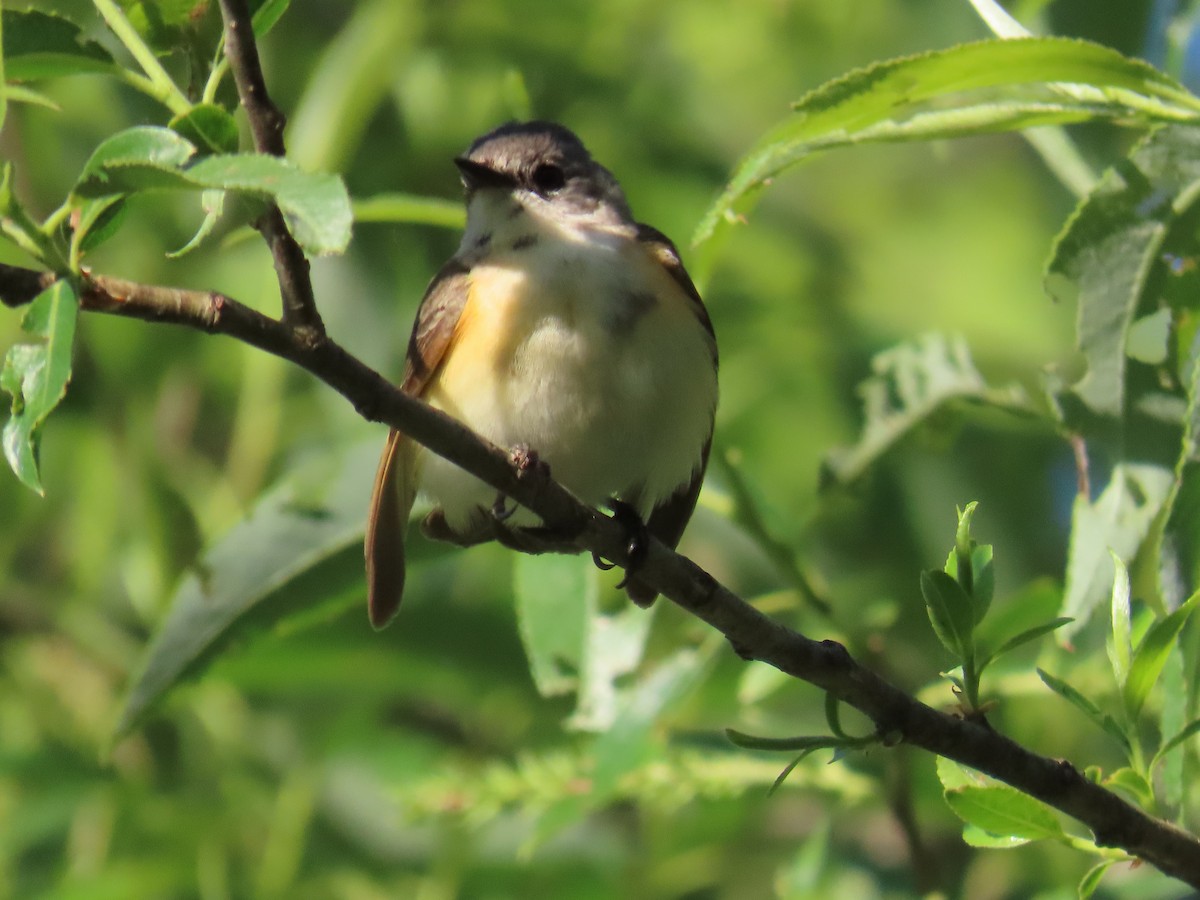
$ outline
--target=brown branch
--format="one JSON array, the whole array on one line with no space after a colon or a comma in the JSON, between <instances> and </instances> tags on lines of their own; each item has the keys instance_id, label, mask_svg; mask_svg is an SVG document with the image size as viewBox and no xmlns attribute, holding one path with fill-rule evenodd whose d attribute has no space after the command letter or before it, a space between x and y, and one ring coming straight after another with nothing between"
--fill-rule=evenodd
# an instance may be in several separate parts
<instances>
[{"instance_id":1,"label":"brown branch","mask_svg":"<svg viewBox=\"0 0 1200 900\"><path fill-rule=\"evenodd\" d=\"M247 114L256 149L261 153L282 157L286 154L283 134L287 119L270 98L265 82L252 26L252 19L245 0L219 0L225 28L225 51L233 72L241 103ZM270 248L280 289L284 322L302 330L306 340L318 341L324 337L324 327L317 308L309 271L309 263L298 243L292 235L278 206L272 203L255 225Z\"/></svg>"},{"instance_id":2,"label":"brown branch","mask_svg":"<svg viewBox=\"0 0 1200 900\"><path fill-rule=\"evenodd\" d=\"M1119 848L1200 889L1200 840L1169 823L1155 818L1084 777L1071 763L1039 756L991 729L985 722L949 715L922 704L852 659L843 646L833 641L814 641L776 622L728 590L695 563L652 540L638 577L674 602L721 632L742 658L760 660L828 692L867 715L886 744L906 742L984 772L1087 824L1099 845ZM365 418L394 426L538 514L552 529L577 533L576 546L624 566L629 564L624 526L581 504L538 467L522 469L511 464L510 454L478 437L459 422L406 395L325 336L314 341L301 330L269 318L223 295L144 285L102 276L87 276L83 283L82 302L85 309L182 325L228 335L301 366L345 396ZM55 276L0 264L0 300L12 307L28 301Z\"/></svg>"}]
</instances>

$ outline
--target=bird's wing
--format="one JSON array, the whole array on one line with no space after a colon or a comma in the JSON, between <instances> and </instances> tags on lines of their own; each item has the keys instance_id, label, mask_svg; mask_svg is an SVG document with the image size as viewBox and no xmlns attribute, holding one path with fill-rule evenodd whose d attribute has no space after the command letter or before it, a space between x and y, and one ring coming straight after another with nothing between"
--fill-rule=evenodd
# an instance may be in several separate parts
<instances>
[{"instance_id":1,"label":"bird's wing","mask_svg":"<svg viewBox=\"0 0 1200 900\"><path fill-rule=\"evenodd\" d=\"M690 480L652 510L646 524L649 532L672 549L676 547L694 511L703 481L711 448L712 434L711 429L702 450L699 463ZM662 233L650 226L639 223L637 227L637 239L646 246L652 257L678 284L692 302L694 314L713 339L711 345L714 369L718 362L717 349L712 324L700 295L687 272L673 243ZM644 607L651 605L658 593L634 576L626 578L626 592L633 602Z\"/></svg>"},{"instance_id":2,"label":"bird's wing","mask_svg":"<svg viewBox=\"0 0 1200 900\"><path fill-rule=\"evenodd\" d=\"M364 543L368 590L368 610L371 623L377 629L385 626L398 610L405 582L405 530L416 494L416 470L417 446L398 430L391 430L377 470L368 516ZM433 278L421 302L409 343L401 390L411 396L421 397L452 344L457 324L469 295L469 268L453 258Z\"/></svg>"}]
</instances>

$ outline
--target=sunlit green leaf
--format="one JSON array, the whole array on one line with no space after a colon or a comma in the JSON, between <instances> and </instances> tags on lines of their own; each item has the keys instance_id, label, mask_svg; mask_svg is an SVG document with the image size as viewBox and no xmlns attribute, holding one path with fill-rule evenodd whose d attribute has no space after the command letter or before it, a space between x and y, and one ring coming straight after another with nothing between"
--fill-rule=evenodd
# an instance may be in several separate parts
<instances>
[{"instance_id":1,"label":"sunlit green leaf","mask_svg":"<svg viewBox=\"0 0 1200 900\"><path fill-rule=\"evenodd\" d=\"M1146 633L1136 649L1127 679L1123 684L1123 699L1130 715L1135 716L1139 713L1150 691L1158 680L1161 671L1185 624L1200 602L1200 591L1191 597L1181 606L1166 617L1155 621Z\"/></svg>"},{"instance_id":2,"label":"sunlit green leaf","mask_svg":"<svg viewBox=\"0 0 1200 900\"><path fill-rule=\"evenodd\" d=\"M1111 553L1115 573L1111 595L1111 628L1107 643L1107 650L1118 688L1125 689L1132 655L1131 630L1130 591L1129 575L1125 565L1117 554Z\"/></svg>"},{"instance_id":3,"label":"sunlit green leaf","mask_svg":"<svg viewBox=\"0 0 1200 900\"><path fill-rule=\"evenodd\" d=\"M40 342L18 344L8 350L0 376L0 387L12 395L11 415L0 432L5 458L20 480L39 494L43 493L37 463L37 451L41 427L64 396L71 374L78 301L74 288L67 280L58 280L36 297L24 316L22 324L25 331Z\"/></svg>"},{"instance_id":4,"label":"sunlit green leaf","mask_svg":"<svg viewBox=\"0 0 1200 900\"><path fill-rule=\"evenodd\" d=\"M349 241L352 221L349 199L342 181L336 176L303 172L285 160L261 154L211 155L183 168L195 152L195 146L171 129L144 127L127 130L103 143L88 162L74 192L84 198L155 189L221 190L270 199L278 205L295 238L307 252L318 254L342 252Z\"/></svg>"},{"instance_id":5,"label":"sunlit green leaf","mask_svg":"<svg viewBox=\"0 0 1200 900\"><path fill-rule=\"evenodd\" d=\"M1200 101L1171 79L1142 61L1131 59L1098 44L1059 38L1029 38L978 42L879 63L850 73L816 89L794 105L795 115L771 129L740 162L728 187L699 224L693 242L709 239L719 225L745 209L745 199L768 180L819 151L846 144L873 141L926 140L1104 118L1145 125L1156 120L1194 120L1200 112Z\"/></svg>"},{"instance_id":6,"label":"sunlit green leaf","mask_svg":"<svg viewBox=\"0 0 1200 900\"><path fill-rule=\"evenodd\" d=\"M965 821L992 835L1030 840L1062 838L1065 834L1054 812L1045 804L1007 785L998 784L986 786L965 786L945 791L945 799L952 810Z\"/></svg>"}]
</instances>

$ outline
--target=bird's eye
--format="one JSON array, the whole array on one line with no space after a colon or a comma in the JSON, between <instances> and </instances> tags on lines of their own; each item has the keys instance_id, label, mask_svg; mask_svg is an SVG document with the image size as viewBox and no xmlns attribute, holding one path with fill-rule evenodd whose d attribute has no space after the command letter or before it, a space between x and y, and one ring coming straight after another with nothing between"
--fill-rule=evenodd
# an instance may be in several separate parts
<instances>
[{"instance_id":1,"label":"bird's eye","mask_svg":"<svg viewBox=\"0 0 1200 900\"><path fill-rule=\"evenodd\" d=\"M540 195L550 195L563 188L566 180L562 168L552 163L544 163L537 166L532 173L532 185Z\"/></svg>"}]
</instances>

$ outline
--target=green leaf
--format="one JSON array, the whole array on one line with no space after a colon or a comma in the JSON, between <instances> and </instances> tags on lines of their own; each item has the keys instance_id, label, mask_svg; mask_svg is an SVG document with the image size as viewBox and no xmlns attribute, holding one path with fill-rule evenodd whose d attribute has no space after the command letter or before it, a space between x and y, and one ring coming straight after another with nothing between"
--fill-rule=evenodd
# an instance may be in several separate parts
<instances>
[{"instance_id":1,"label":"green leaf","mask_svg":"<svg viewBox=\"0 0 1200 900\"><path fill-rule=\"evenodd\" d=\"M1176 735L1187 728L1190 694L1184 649L1181 641L1176 641L1172 650L1168 655L1159 680L1160 685L1161 709L1157 717L1157 731L1160 743L1166 744L1167 735ZM1145 770L1147 777L1153 781L1156 766L1159 766L1157 784L1161 786L1161 801L1169 808L1182 808L1186 790L1190 787L1189 780L1185 778L1185 764L1187 754L1166 752L1162 755L1160 747Z\"/></svg>"},{"instance_id":2,"label":"green leaf","mask_svg":"<svg viewBox=\"0 0 1200 900\"><path fill-rule=\"evenodd\" d=\"M861 437L855 447L830 452L823 465L821 475L822 487L853 482L897 442L953 400L993 406L1022 415L1031 415L1032 409L1024 392L1017 385L1006 389L989 388L974 365L965 341L961 337L927 334L916 340L887 349L873 357L871 364L873 375L858 386L857 392L863 401L865 420Z\"/></svg>"},{"instance_id":3,"label":"green leaf","mask_svg":"<svg viewBox=\"0 0 1200 900\"><path fill-rule=\"evenodd\" d=\"M0 432L0 438L7 461L20 480L39 494L44 494L37 467L37 451L41 427L64 396L71 376L72 355L79 300L72 285L60 279L40 293L29 306L22 323L25 332L43 340L36 344L19 344L9 349L0 377L0 388L13 395L11 416Z\"/></svg>"},{"instance_id":4,"label":"green leaf","mask_svg":"<svg viewBox=\"0 0 1200 900\"><path fill-rule=\"evenodd\" d=\"M350 239L352 216L349 198L341 178L333 175L304 172L285 160L263 155L210 156L187 169L188 178L203 188L221 189L271 198L277 203L294 237L307 252L319 255L343 252Z\"/></svg>"},{"instance_id":5,"label":"green leaf","mask_svg":"<svg viewBox=\"0 0 1200 900\"><path fill-rule=\"evenodd\" d=\"M288 9L290 5L290 0L265 0L254 13L252 19L252 27L256 38L261 39L271 31L275 25Z\"/></svg>"},{"instance_id":6,"label":"green leaf","mask_svg":"<svg viewBox=\"0 0 1200 900\"><path fill-rule=\"evenodd\" d=\"M1079 900L1086 900L1092 896L1109 868L1117 862L1116 860L1106 860L1096 865L1085 873L1079 884L1077 889Z\"/></svg>"},{"instance_id":7,"label":"green leaf","mask_svg":"<svg viewBox=\"0 0 1200 900\"><path fill-rule=\"evenodd\" d=\"M1111 595L1111 629L1107 645L1108 654L1118 688L1125 689L1132 655L1131 630L1130 587L1128 572L1120 557L1110 551L1115 572Z\"/></svg>"},{"instance_id":8,"label":"green leaf","mask_svg":"<svg viewBox=\"0 0 1200 900\"><path fill-rule=\"evenodd\" d=\"M205 213L205 217L193 237L182 247L166 254L168 258L176 259L194 251L206 244L216 231L216 227L225 212L225 192L218 190L206 190L201 193L201 206Z\"/></svg>"},{"instance_id":9,"label":"green leaf","mask_svg":"<svg viewBox=\"0 0 1200 900\"><path fill-rule=\"evenodd\" d=\"M66 19L43 12L31 10L22 11L4 10L2 14L2 34L5 77L9 80L19 82L77 74L114 71L116 65L112 58L100 45L84 39L79 27Z\"/></svg>"},{"instance_id":10,"label":"green leaf","mask_svg":"<svg viewBox=\"0 0 1200 900\"><path fill-rule=\"evenodd\" d=\"M1126 376L1128 353L1137 313L1145 301L1148 280L1156 265L1161 265L1163 243L1178 213L1189 207L1200 189L1200 128L1166 126L1142 141L1124 163L1109 170L1075 213L1058 239L1045 279L1051 296L1078 307L1078 339L1088 370L1072 390L1088 408L1101 415L1119 417L1126 408Z\"/></svg>"},{"instance_id":11,"label":"green leaf","mask_svg":"<svg viewBox=\"0 0 1200 900\"><path fill-rule=\"evenodd\" d=\"M193 106L187 113L174 117L169 124L170 129L176 132L206 153L225 154L235 153L239 145L239 129L233 117L222 107L212 104L200 104Z\"/></svg>"},{"instance_id":12,"label":"green leaf","mask_svg":"<svg viewBox=\"0 0 1200 900\"><path fill-rule=\"evenodd\" d=\"M4 84L0 86L0 91L7 102L19 102L43 107L55 111L60 111L59 105L44 94L25 87L13 84Z\"/></svg>"},{"instance_id":13,"label":"green leaf","mask_svg":"<svg viewBox=\"0 0 1200 900\"><path fill-rule=\"evenodd\" d=\"M974 543L971 538L970 531L971 521L978 505L978 501L972 501L960 512L955 537L954 556L955 562L954 571L946 570L949 575L957 580L969 597L974 595L974 580L971 562L971 556Z\"/></svg>"},{"instance_id":14,"label":"green leaf","mask_svg":"<svg viewBox=\"0 0 1200 900\"><path fill-rule=\"evenodd\" d=\"M76 195L86 198L158 189L199 190L224 190L251 198L270 199L278 205L294 237L307 252L317 254L341 252L349 242L352 219L349 199L341 179L331 175L303 172L285 160L262 154L213 155L182 168L195 154L195 145L169 128L140 127L121 132L97 148L75 188Z\"/></svg>"},{"instance_id":15,"label":"green leaf","mask_svg":"<svg viewBox=\"0 0 1200 900\"><path fill-rule=\"evenodd\" d=\"M846 745L846 738L828 735L800 736L785 738L770 738L751 735L729 728L724 730L729 740L735 745L744 749L793 752L798 751L812 751Z\"/></svg>"},{"instance_id":16,"label":"green leaf","mask_svg":"<svg viewBox=\"0 0 1200 900\"><path fill-rule=\"evenodd\" d=\"M965 822L1000 838L1017 838L1023 840L1059 839L1066 836L1053 810L1045 804L1007 785L998 784L985 786L964 786L944 791L945 799L952 810Z\"/></svg>"},{"instance_id":17,"label":"green leaf","mask_svg":"<svg viewBox=\"0 0 1200 900\"><path fill-rule=\"evenodd\" d=\"M89 158L75 187L75 193L82 197L94 198L155 188L187 188L188 183L179 170L197 151L193 144L171 129L151 126L139 126L117 133L100 144Z\"/></svg>"},{"instance_id":18,"label":"green leaf","mask_svg":"<svg viewBox=\"0 0 1200 900\"><path fill-rule=\"evenodd\" d=\"M942 570L930 570L921 573L920 583L930 621L940 641L959 660L965 660L973 649L972 633L975 622L972 602L958 582Z\"/></svg>"},{"instance_id":19,"label":"green leaf","mask_svg":"<svg viewBox=\"0 0 1200 900\"><path fill-rule=\"evenodd\" d=\"M983 621L989 611L994 594L994 586L995 580L993 560L993 545L978 545L973 548L970 556L973 579L973 588L972 595L974 602L975 617L977 625Z\"/></svg>"},{"instance_id":20,"label":"green leaf","mask_svg":"<svg viewBox=\"0 0 1200 900\"><path fill-rule=\"evenodd\" d=\"M589 618L596 613L598 584L589 558L574 556L517 554L513 562L513 584L519 630L536 687L543 697L575 691L584 667Z\"/></svg>"},{"instance_id":21,"label":"green leaf","mask_svg":"<svg viewBox=\"0 0 1200 900\"><path fill-rule=\"evenodd\" d=\"M1148 630L1139 644L1130 667L1127 680L1123 684L1123 700L1131 719L1139 713L1150 691L1158 680L1163 667L1189 617L1200 603L1200 591L1190 597L1186 602L1163 619L1156 620Z\"/></svg>"},{"instance_id":22,"label":"green leaf","mask_svg":"<svg viewBox=\"0 0 1200 900\"><path fill-rule=\"evenodd\" d=\"M152 705L180 680L202 670L228 641L251 630L269 627L314 599L303 592L283 589L301 576L346 550L355 558L351 573L354 596L362 596L361 559L357 555L363 527L363 513L371 491L378 445L372 440L335 462L323 457L295 471L261 498L245 521L240 522L205 551L194 572L183 579L171 601L169 612L150 643L125 701L115 733L121 735L132 729Z\"/></svg>"},{"instance_id":23,"label":"green leaf","mask_svg":"<svg viewBox=\"0 0 1200 900\"><path fill-rule=\"evenodd\" d=\"M1087 622L1098 605L1111 596L1114 574L1109 549L1125 562L1133 559L1171 491L1174 475L1170 469L1155 464L1122 462L1113 467L1109 483L1093 504L1083 493L1076 497L1073 510L1066 577L1061 613L1075 621L1059 630L1060 641L1066 641Z\"/></svg>"},{"instance_id":24,"label":"green leaf","mask_svg":"<svg viewBox=\"0 0 1200 900\"><path fill-rule=\"evenodd\" d=\"M1029 843L1028 839L1009 835L1005 836L990 833L971 823L965 823L963 827L962 836L964 842L969 846L982 849L1012 849Z\"/></svg>"},{"instance_id":25,"label":"green leaf","mask_svg":"<svg viewBox=\"0 0 1200 900\"><path fill-rule=\"evenodd\" d=\"M1094 43L1061 38L1033 38L983 41L878 63L826 83L794 105L795 115L772 128L740 162L728 186L702 220L693 239L695 244L711 238L719 226L733 221L747 208L749 196L778 174L824 149L870 141L928 140L1105 118L1124 124L1194 120L1200 110L1200 101L1154 67Z\"/></svg>"},{"instance_id":26,"label":"green leaf","mask_svg":"<svg viewBox=\"0 0 1200 900\"><path fill-rule=\"evenodd\" d=\"M1046 686L1080 710L1098 727L1117 740L1128 755L1132 749L1131 738L1112 716L1101 711L1095 704L1076 689L1064 681L1038 668L1036 673Z\"/></svg>"},{"instance_id":27,"label":"green leaf","mask_svg":"<svg viewBox=\"0 0 1200 900\"><path fill-rule=\"evenodd\" d=\"M79 208L79 212L72 239L78 255L83 256L113 236L119 229L125 217L127 199L119 194L83 201Z\"/></svg>"}]
</instances>

